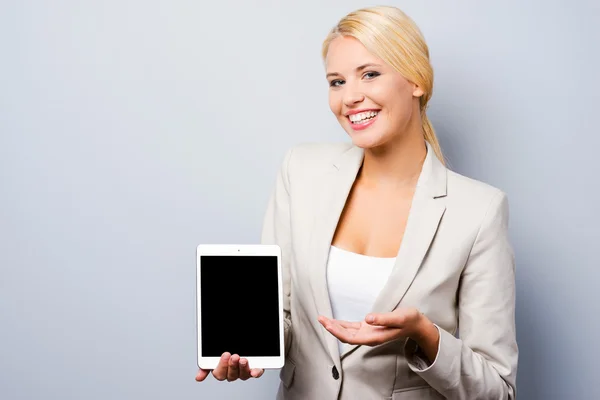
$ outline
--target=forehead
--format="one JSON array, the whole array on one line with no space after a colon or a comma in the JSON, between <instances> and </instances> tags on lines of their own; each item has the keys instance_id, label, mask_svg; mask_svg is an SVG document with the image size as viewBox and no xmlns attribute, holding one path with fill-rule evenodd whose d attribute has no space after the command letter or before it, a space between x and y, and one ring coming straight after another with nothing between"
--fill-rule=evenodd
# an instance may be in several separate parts
<instances>
[{"instance_id":1,"label":"forehead","mask_svg":"<svg viewBox=\"0 0 600 400\"><path fill-rule=\"evenodd\" d=\"M360 41L352 37L344 36L340 36L332 41L329 47L325 63L327 72L347 73L354 70L359 66L369 63L384 64L382 60L371 53L367 49Z\"/></svg>"}]
</instances>

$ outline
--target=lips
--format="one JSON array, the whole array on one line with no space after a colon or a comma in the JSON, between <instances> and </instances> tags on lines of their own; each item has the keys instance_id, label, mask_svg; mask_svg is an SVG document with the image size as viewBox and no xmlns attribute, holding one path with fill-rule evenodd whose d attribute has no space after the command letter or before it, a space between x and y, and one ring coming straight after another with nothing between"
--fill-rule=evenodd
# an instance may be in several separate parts
<instances>
[{"instance_id":1,"label":"lips","mask_svg":"<svg viewBox=\"0 0 600 400\"><path fill-rule=\"evenodd\" d=\"M359 124L364 123L371 119L375 118L378 115L379 111L377 110L369 110L365 111L362 111L350 114L348 117L352 124Z\"/></svg>"},{"instance_id":2,"label":"lips","mask_svg":"<svg viewBox=\"0 0 600 400\"><path fill-rule=\"evenodd\" d=\"M352 115L348 116L350 123L351 128L356 131L367 129L369 127L374 124L378 117L379 112L368 112L364 113L360 113L362 118L356 118ZM354 121L351 120L354 119Z\"/></svg>"}]
</instances>

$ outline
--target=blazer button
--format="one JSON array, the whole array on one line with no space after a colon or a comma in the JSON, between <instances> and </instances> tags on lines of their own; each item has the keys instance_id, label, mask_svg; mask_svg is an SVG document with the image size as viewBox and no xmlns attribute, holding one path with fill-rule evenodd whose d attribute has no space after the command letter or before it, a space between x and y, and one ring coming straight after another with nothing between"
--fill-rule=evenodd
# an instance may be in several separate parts
<instances>
[{"instance_id":1,"label":"blazer button","mask_svg":"<svg viewBox=\"0 0 600 400\"><path fill-rule=\"evenodd\" d=\"M339 378L339 373L336 367L337 366L333 366L332 371L332 375L335 380L338 380Z\"/></svg>"}]
</instances>

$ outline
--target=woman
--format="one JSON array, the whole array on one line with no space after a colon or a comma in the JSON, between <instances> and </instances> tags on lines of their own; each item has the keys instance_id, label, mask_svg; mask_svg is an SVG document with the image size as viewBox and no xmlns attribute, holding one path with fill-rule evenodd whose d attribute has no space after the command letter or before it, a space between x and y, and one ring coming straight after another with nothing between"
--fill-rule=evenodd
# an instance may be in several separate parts
<instances>
[{"instance_id":1,"label":"woman","mask_svg":"<svg viewBox=\"0 0 600 400\"><path fill-rule=\"evenodd\" d=\"M514 259L507 232L508 208L506 195L500 190L448 170L426 110L432 91L433 74L426 44L415 24L400 10L390 7L374 7L350 13L333 29L324 42L323 53L329 85L330 108L350 137L352 144L307 144L294 147L286 155L264 220L263 243L275 243L282 247L285 282L286 364L281 372L280 399L514 399L518 353L515 331L515 302ZM251 370L246 360L226 353L213 374L219 380L247 379L261 376L262 370ZM209 372L200 370L196 380L203 380Z\"/></svg>"}]
</instances>

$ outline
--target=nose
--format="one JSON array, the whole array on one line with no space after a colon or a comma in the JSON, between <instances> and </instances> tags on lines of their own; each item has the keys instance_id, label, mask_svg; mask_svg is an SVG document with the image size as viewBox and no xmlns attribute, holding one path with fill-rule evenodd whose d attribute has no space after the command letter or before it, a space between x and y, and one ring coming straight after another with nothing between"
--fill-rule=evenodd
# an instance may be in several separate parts
<instances>
[{"instance_id":1,"label":"nose","mask_svg":"<svg viewBox=\"0 0 600 400\"><path fill-rule=\"evenodd\" d=\"M365 97L363 93L355 88L348 86L347 85L344 95L343 99L345 107L351 107L355 105L364 101Z\"/></svg>"}]
</instances>

